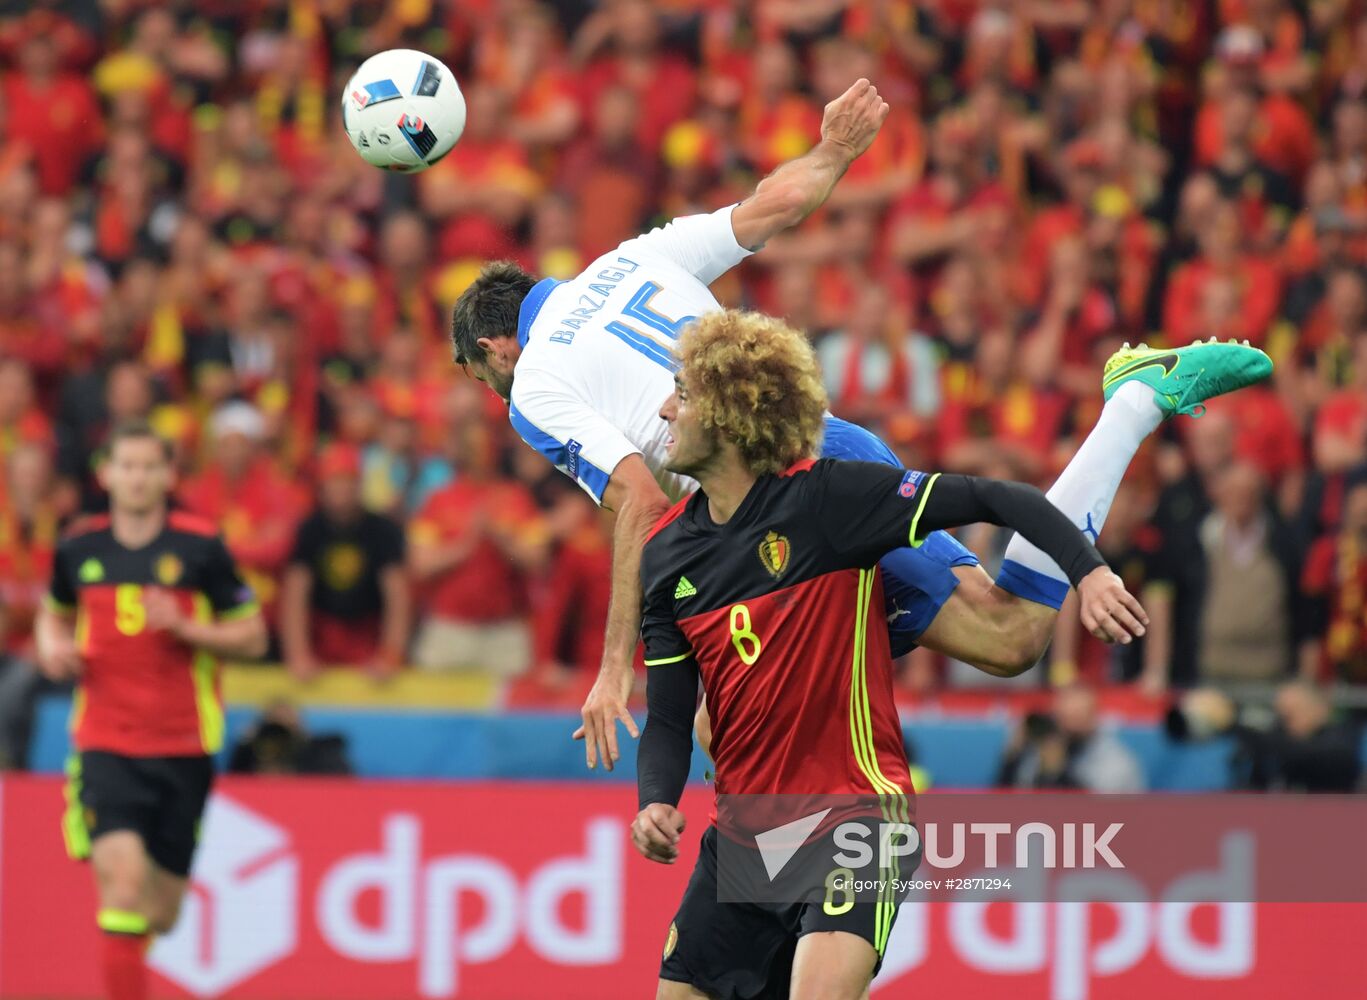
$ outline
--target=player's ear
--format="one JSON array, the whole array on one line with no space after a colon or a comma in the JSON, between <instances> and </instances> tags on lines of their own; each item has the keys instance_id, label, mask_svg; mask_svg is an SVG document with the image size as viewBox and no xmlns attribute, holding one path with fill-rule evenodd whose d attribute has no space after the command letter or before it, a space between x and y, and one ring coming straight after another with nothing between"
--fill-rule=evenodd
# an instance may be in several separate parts
<instances>
[{"instance_id":1,"label":"player's ear","mask_svg":"<svg viewBox=\"0 0 1367 1000\"><path fill-rule=\"evenodd\" d=\"M499 342L507 338L500 338L497 340L487 337L482 337L477 339L476 344L479 348L481 352L481 356L477 359L471 359L486 363L491 363L500 352L498 346Z\"/></svg>"},{"instance_id":2,"label":"player's ear","mask_svg":"<svg viewBox=\"0 0 1367 1000\"><path fill-rule=\"evenodd\" d=\"M502 374L507 374L511 372L516 362L517 354L515 350L516 338L512 336L502 336L495 338L479 338L476 343L484 353L483 361L490 367Z\"/></svg>"}]
</instances>

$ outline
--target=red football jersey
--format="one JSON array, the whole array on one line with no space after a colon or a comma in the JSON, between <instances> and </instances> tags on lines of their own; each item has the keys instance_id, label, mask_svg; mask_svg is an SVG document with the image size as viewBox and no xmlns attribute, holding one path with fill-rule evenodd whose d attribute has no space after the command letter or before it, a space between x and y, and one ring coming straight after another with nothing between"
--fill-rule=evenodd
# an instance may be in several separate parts
<instances>
[{"instance_id":1,"label":"red football jersey","mask_svg":"<svg viewBox=\"0 0 1367 1000\"><path fill-rule=\"evenodd\" d=\"M148 587L170 591L186 612L203 620L256 614L258 607L250 589L244 584L212 523L189 515L171 513L161 533L145 546L131 550L115 540L107 517L94 518L78 526L57 548L47 603L54 611L77 614L76 634L84 665L73 708L72 729L74 743L79 750L100 750L136 757L197 755L216 752L223 744L224 722L217 658L184 644L167 632L148 630L143 596Z\"/></svg>"},{"instance_id":2,"label":"red football jersey","mask_svg":"<svg viewBox=\"0 0 1367 1000\"><path fill-rule=\"evenodd\" d=\"M714 524L700 493L677 506L646 543L641 574L647 582L643 623L647 664L657 668L696 658L712 722L717 794L911 794L912 788L893 691L890 653L878 559L915 538L917 518L934 479L883 464L823 461L801 463L783 477L761 477L729 522Z\"/></svg>"}]
</instances>

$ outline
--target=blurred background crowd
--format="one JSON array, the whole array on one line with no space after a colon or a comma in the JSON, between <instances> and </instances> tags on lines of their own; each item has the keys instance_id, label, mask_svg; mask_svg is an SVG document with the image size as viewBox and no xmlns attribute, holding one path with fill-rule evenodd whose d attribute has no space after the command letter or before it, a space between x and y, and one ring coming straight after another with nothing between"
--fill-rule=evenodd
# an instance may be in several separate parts
<instances>
[{"instance_id":1,"label":"blurred background crowd","mask_svg":"<svg viewBox=\"0 0 1367 1000\"><path fill-rule=\"evenodd\" d=\"M597 670L607 598L610 535L603 514L512 434L502 404L452 366L446 332L450 305L488 258L512 257L540 274L566 278L615 243L672 217L722 206L817 140L822 106L860 75L873 79L894 109L882 133L817 216L717 283L719 299L783 316L812 333L836 412L882 433L908 464L1050 483L1099 413L1101 364L1124 341L1176 345L1210 337L1246 339L1274 356L1276 379L1165 428L1138 456L1099 544L1154 619L1148 640L1117 652L1094 642L1065 612L1048 663L1018 684L1136 683L1145 691L1247 682L1367 683L1367 9L1363 0L601 0L16 0L2 0L0 21L0 629L15 664L28 657L30 624L63 522L102 503L93 464L111 423L143 415L178 445L181 506L215 518L268 608L280 661L301 679L325 665L486 671L546 693L582 687ZM419 177L388 174L362 164L339 127L339 93L357 63L376 50L404 45L440 55L463 83L470 123L453 153ZM919 651L898 671L916 693L984 682L985 676ZM994 572L1006 539L990 528L963 536Z\"/></svg>"}]
</instances>

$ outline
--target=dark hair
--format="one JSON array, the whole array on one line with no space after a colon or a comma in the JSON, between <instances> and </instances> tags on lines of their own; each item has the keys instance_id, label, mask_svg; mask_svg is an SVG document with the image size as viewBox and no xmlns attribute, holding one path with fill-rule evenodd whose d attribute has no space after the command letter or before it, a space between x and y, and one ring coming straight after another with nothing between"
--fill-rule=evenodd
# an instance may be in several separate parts
<instances>
[{"instance_id":1,"label":"dark hair","mask_svg":"<svg viewBox=\"0 0 1367 1000\"><path fill-rule=\"evenodd\" d=\"M535 283L535 279L513 261L503 260L489 263L483 267L479 276L460 296L452 310L451 337L455 363L464 366L472 360L483 359L484 353L477 343L482 337L491 339L516 335L521 303Z\"/></svg>"},{"instance_id":2,"label":"dark hair","mask_svg":"<svg viewBox=\"0 0 1367 1000\"><path fill-rule=\"evenodd\" d=\"M117 444L124 440L151 440L157 442L160 446L166 461L171 462L174 458L174 450L170 441L158 434L145 419L133 419L118 424L109 434L105 449L105 457L111 457Z\"/></svg>"}]
</instances>

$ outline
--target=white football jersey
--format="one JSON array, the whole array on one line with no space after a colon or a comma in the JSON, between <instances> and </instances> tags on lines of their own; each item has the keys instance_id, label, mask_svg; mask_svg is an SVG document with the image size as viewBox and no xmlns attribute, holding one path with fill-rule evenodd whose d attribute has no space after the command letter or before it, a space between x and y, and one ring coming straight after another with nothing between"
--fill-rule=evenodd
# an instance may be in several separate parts
<instances>
[{"instance_id":1,"label":"white football jersey","mask_svg":"<svg viewBox=\"0 0 1367 1000\"><path fill-rule=\"evenodd\" d=\"M612 471L628 455L640 453L666 495L673 502L697 487L693 480L664 471L667 428L658 411L673 390L674 363L671 352L682 326L703 313L720 308L707 285L751 253L736 243L729 206L714 213L683 217L625 243L594 261L581 275L569 281L543 280L533 287L521 306L517 335L522 351L515 368L509 418L521 437L601 502Z\"/></svg>"}]
</instances>

